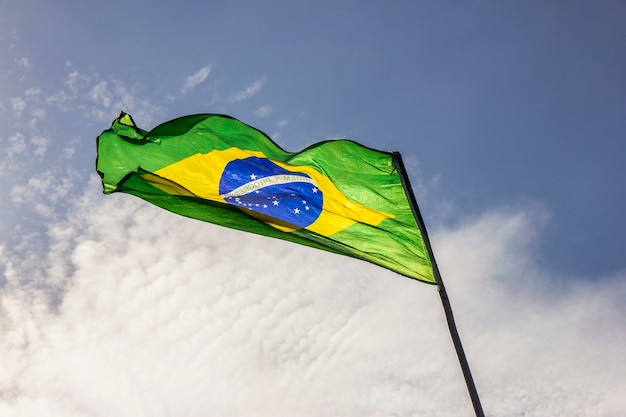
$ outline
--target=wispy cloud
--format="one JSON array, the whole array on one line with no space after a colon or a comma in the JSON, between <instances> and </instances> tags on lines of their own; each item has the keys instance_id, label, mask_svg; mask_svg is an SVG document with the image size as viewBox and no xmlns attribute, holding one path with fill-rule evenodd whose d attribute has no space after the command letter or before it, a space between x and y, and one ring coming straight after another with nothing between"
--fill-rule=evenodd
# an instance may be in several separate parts
<instances>
[{"instance_id":1,"label":"wispy cloud","mask_svg":"<svg viewBox=\"0 0 626 417\"><path fill-rule=\"evenodd\" d=\"M264 117L268 117L272 112L272 107L268 105L263 105L254 111L254 115L255 115L262 118Z\"/></svg>"},{"instance_id":2,"label":"wispy cloud","mask_svg":"<svg viewBox=\"0 0 626 417\"><path fill-rule=\"evenodd\" d=\"M228 100L232 102L237 102L242 101L248 99L253 96L260 92L265 82L265 76L254 81L244 89L233 94Z\"/></svg>"},{"instance_id":3,"label":"wispy cloud","mask_svg":"<svg viewBox=\"0 0 626 417\"><path fill-rule=\"evenodd\" d=\"M271 137L276 142L280 143L281 140L284 127L288 125L288 120L284 119L282 120L281 120L276 124L277 128L272 132Z\"/></svg>"},{"instance_id":4,"label":"wispy cloud","mask_svg":"<svg viewBox=\"0 0 626 417\"><path fill-rule=\"evenodd\" d=\"M24 95L27 99L37 103L38 102L40 101L40 96L42 92L41 88L37 87L33 87L26 90Z\"/></svg>"},{"instance_id":5,"label":"wispy cloud","mask_svg":"<svg viewBox=\"0 0 626 417\"><path fill-rule=\"evenodd\" d=\"M161 109L159 105L153 103L142 94L140 88L128 86L119 79L101 79L97 74L89 75L83 74L77 70L72 70L65 79L65 88L45 98L45 103L61 111L75 111L81 113L84 117L101 121L110 121L118 115L121 110L131 113L136 120L148 124L152 123Z\"/></svg>"},{"instance_id":6,"label":"wispy cloud","mask_svg":"<svg viewBox=\"0 0 626 417\"><path fill-rule=\"evenodd\" d=\"M13 27L11 31L10 39L11 41L8 48L13 49L16 47L17 43L20 39L20 38L15 27Z\"/></svg>"},{"instance_id":7,"label":"wispy cloud","mask_svg":"<svg viewBox=\"0 0 626 417\"><path fill-rule=\"evenodd\" d=\"M208 65L203 67L199 70L193 74L187 77L184 82L181 91L182 93L186 93L190 91L205 81L212 69L212 65Z\"/></svg>"},{"instance_id":8,"label":"wispy cloud","mask_svg":"<svg viewBox=\"0 0 626 417\"><path fill-rule=\"evenodd\" d=\"M71 92L76 95L85 87L91 83L91 79L90 77L79 72L75 70L75 71L70 72L66 78L65 84L66 84Z\"/></svg>"},{"instance_id":9,"label":"wispy cloud","mask_svg":"<svg viewBox=\"0 0 626 417\"><path fill-rule=\"evenodd\" d=\"M32 65L29 59L25 57L22 57L14 60L17 66L23 69L30 69Z\"/></svg>"},{"instance_id":10,"label":"wispy cloud","mask_svg":"<svg viewBox=\"0 0 626 417\"><path fill-rule=\"evenodd\" d=\"M13 108L15 118L19 118L21 117L23 112L27 105L26 101L20 97L11 97L10 100L11 107Z\"/></svg>"},{"instance_id":11,"label":"wispy cloud","mask_svg":"<svg viewBox=\"0 0 626 417\"><path fill-rule=\"evenodd\" d=\"M5 187L10 184L15 180L23 180L34 166L39 164L45 156L50 142L48 138L40 135L33 135L29 141L25 133L17 132L8 138L8 144L4 149L0 149L0 176L6 177L3 181ZM9 199L2 197L0 203L6 203ZM7 178L13 175L13 178Z\"/></svg>"},{"instance_id":12,"label":"wispy cloud","mask_svg":"<svg viewBox=\"0 0 626 417\"><path fill-rule=\"evenodd\" d=\"M89 96L92 101L106 108L110 108L112 101L112 95L108 88L108 82L103 80L98 83L92 87L89 93Z\"/></svg>"},{"instance_id":13,"label":"wispy cloud","mask_svg":"<svg viewBox=\"0 0 626 417\"><path fill-rule=\"evenodd\" d=\"M14 186L11 190L11 197L13 202L19 204L28 204L30 205L46 201L50 203L57 203L63 200L73 189L73 183L77 178L77 173L70 169L58 168L52 168L38 174L30 178L26 182Z\"/></svg>"},{"instance_id":14,"label":"wispy cloud","mask_svg":"<svg viewBox=\"0 0 626 417\"><path fill-rule=\"evenodd\" d=\"M46 137L39 136L35 136L31 138L31 142L34 146L33 154L41 161L45 155L47 150L50 143L50 139Z\"/></svg>"},{"instance_id":15,"label":"wispy cloud","mask_svg":"<svg viewBox=\"0 0 626 417\"><path fill-rule=\"evenodd\" d=\"M85 90L88 89L92 82L91 78L73 69L65 78L64 83L65 87L57 92L46 97L45 102L49 105L54 107L59 110L66 111L71 109L76 101L82 98Z\"/></svg>"},{"instance_id":16,"label":"wispy cloud","mask_svg":"<svg viewBox=\"0 0 626 417\"><path fill-rule=\"evenodd\" d=\"M22 133L17 133L9 138L9 146L7 152L8 157L14 157L14 156L24 152L26 149L26 139Z\"/></svg>"},{"instance_id":17,"label":"wispy cloud","mask_svg":"<svg viewBox=\"0 0 626 417\"><path fill-rule=\"evenodd\" d=\"M38 120L42 120L46 119L47 115L47 112L45 108L38 107L31 109L31 114L33 118Z\"/></svg>"}]
</instances>

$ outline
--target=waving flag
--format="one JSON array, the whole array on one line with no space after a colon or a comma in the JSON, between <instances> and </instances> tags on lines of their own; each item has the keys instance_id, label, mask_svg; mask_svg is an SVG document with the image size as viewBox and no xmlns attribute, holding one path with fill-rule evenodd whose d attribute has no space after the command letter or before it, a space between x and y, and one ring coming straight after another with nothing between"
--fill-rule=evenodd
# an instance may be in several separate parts
<instances>
[{"instance_id":1,"label":"waving flag","mask_svg":"<svg viewBox=\"0 0 626 417\"><path fill-rule=\"evenodd\" d=\"M178 214L227 227L282 239L368 261L409 277L430 283L435 283L433 268L424 239L416 223L403 181L394 163L394 154L373 150L348 140L327 141L315 144L298 153L285 152L263 133L231 117L211 114L188 116L169 121L148 132L138 128L128 114L123 113L97 139L97 170L102 180L104 193L122 192L134 195L158 206Z\"/></svg>"}]
</instances>

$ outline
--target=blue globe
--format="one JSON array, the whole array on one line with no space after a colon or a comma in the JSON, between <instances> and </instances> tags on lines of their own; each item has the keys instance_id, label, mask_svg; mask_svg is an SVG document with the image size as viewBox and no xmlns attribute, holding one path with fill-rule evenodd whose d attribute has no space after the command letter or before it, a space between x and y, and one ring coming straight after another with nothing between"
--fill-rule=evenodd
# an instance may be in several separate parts
<instances>
[{"instance_id":1,"label":"blue globe","mask_svg":"<svg viewBox=\"0 0 626 417\"><path fill-rule=\"evenodd\" d=\"M288 171L265 158L250 157L231 161L227 164L221 176L219 186L219 192L226 203L257 214L277 220L281 223L285 223L295 228L304 228L314 223L321 214L323 203L323 194L310 176L304 173Z\"/></svg>"}]
</instances>

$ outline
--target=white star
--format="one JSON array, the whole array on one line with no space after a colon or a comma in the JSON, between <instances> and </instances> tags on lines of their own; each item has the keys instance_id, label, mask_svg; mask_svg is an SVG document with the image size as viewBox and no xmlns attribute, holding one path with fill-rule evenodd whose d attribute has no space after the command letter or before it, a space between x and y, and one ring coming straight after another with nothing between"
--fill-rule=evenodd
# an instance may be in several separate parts
<instances>
[{"instance_id":1,"label":"white star","mask_svg":"<svg viewBox=\"0 0 626 417\"><path fill-rule=\"evenodd\" d=\"M279 205L279 201L278 200L274 200L273 203L274 206L278 206Z\"/></svg>"},{"instance_id":2,"label":"white star","mask_svg":"<svg viewBox=\"0 0 626 417\"><path fill-rule=\"evenodd\" d=\"M301 211L297 208L294 209L295 214L299 214L300 212Z\"/></svg>"},{"instance_id":3,"label":"white star","mask_svg":"<svg viewBox=\"0 0 626 417\"><path fill-rule=\"evenodd\" d=\"M250 175L251 180L256 180L256 176L254 173Z\"/></svg>"},{"instance_id":4,"label":"white star","mask_svg":"<svg viewBox=\"0 0 626 417\"><path fill-rule=\"evenodd\" d=\"M263 208L267 208L268 207L267 204L263 204Z\"/></svg>"},{"instance_id":5,"label":"white star","mask_svg":"<svg viewBox=\"0 0 626 417\"><path fill-rule=\"evenodd\" d=\"M305 206L305 210L309 210L310 209L309 206Z\"/></svg>"},{"instance_id":6,"label":"white star","mask_svg":"<svg viewBox=\"0 0 626 417\"><path fill-rule=\"evenodd\" d=\"M312 190L313 193L317 193L318 191L318 190L315 186Z\"/></svg>"},{"instance_id":7,"label":"white star","mask_svg":"<svg viewBox=\"0 0 626 417\"><path fill-rule=\"evenodd\" d=\"M302 203L306 205L307 204L306 200L302 200Z\"/></svg>"}]
</instances>

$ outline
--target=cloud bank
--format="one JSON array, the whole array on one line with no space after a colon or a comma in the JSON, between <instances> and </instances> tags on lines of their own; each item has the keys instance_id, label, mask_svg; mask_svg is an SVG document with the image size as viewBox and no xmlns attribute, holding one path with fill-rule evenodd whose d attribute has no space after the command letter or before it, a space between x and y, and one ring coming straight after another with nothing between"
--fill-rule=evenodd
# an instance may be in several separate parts
<instances>
[{"instance_id":1,"label":"cloud bank","mask_svg":"<svg viewBox=\"0 0 626 417\"><path fill-rule=\"evenodd\" d=\"M160 416L183 415L226 416L471 416L472 412L435 288L356 260L181 218L124 195L102 196L95 178L85 194L68 209L67 219L50 224L47 250L32 251L26 247L0 250L5 282L0 291L0 368L0 416ZM626 284L623 276L607 277L598 284L580 281L570 285L535 266L536 223L541 214L523 210L515 212L491 212L453 228L434 231L432 236L465 347L487 415L562 416L622 416L626 411L624 398L626 366L623 356ZM49 294L61 294L55 302Z\"/></svg>"}]
</instances>

